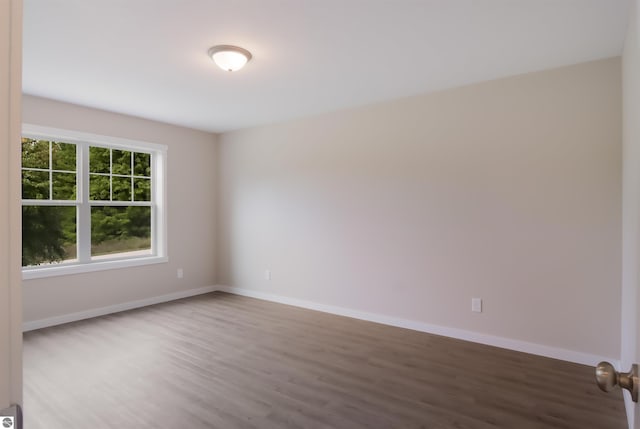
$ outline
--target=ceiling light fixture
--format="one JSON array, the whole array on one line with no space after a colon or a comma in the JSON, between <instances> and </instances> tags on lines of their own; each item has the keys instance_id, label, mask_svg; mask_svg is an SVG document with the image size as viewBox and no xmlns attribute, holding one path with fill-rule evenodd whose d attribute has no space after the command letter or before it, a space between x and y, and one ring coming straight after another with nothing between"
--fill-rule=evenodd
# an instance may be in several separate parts
<instances>
[{"instance_id":1,"label":"ceiling light fixture","mask_svg":"<svg viewBox=\"0 0 640 429\"><path fill-rule=\"evenodd\" d=\"M222 69L226 71L236 71L242 68L252 57L251 53L247 50L240 47L229 45L219 45L213 47L208 50L208 54L215 63Z\"/></svg>"}]
</instances>

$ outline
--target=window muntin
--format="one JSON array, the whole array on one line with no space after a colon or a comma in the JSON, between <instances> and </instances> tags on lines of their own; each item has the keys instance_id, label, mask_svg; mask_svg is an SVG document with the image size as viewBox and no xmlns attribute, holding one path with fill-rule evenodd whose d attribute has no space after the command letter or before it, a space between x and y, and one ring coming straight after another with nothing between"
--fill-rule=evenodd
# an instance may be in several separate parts
<instances>
[{"instance_id":1,"label":"window muntin","mask_svg":"<svg viewBox=\"0 0 640 429\"><path fill-rule=\"evenodd\" d=\"M89 199L91 207L91 257L102 259L107 255L119 255L127 252L131 256L152 255L152 215L153 203L151 195L152 177L152 153L95 146L89 145Z\"/></svg>"},{"instance_id":2,"label":"window muntin","mask_svg":"<svg viewBox=\"0 0 640 429\"><path fill-rule=\"evenodd\" d=\"M66 261L73 262L77 261L77 243L76 239L77 225L77 148L75 144L52 140L23 137L21 142L22 148L22 197L23 201L22 216L22 233L23 237L22 266L31 266L46 263Z\"/></svg>"},{"instance_id":3,"label":"window muntin","mask_svg":"<svg viewBox=\"0 0 640 429\"><path fill-rule=\"evenodd\" d=\"M23 218L33 231L23 230L27 243L23 245L23 278L30 278L166 261L166 227L164 211L166 147L147 143L32 126L23 126ZM43 235L46 226L48 232L55 231L55 237ZM40 252L39 258L34 259L34 249ZM34 233L39 228L40 235Z\"/></svg>"},{"instance_id":4,"label":"window muntin","mask_svg":"<svg viewBox=\"0 0 640 429\"><path fill-rule=\"evenodd\" d=\"M151 182L152 172L151 161L152 155L148 153L105 148L101 147L89 146L89 180L90 186L89 199L95 201L139 201L151 202Z\"/></svg>"},{"instance_id":5,"label":"window muntin","mask_svg":"<svg viewBox=\"0 0 640 429\"><path fill-rule=\"evenodd\" d=\"M22 137L22 200L76 200L77 180L77 149L75 144L56 141Z\"/></svg>"}]
</instances>

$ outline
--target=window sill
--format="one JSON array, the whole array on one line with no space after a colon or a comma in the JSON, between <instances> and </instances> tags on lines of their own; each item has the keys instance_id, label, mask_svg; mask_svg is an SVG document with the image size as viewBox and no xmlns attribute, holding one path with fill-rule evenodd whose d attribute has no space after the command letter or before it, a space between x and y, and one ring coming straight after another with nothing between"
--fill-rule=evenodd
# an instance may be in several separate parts
<instances>
[{"instance_id":1,"label":"window sill","mask_svg":"<svg viewBox=\"0 0 640 429\"><path fill-rule=\"evenodd\" d=\"M146 257L99 261L93 261L89 263L81 264L63 264L44 267L22 268L22 279L26 280L59 276L78 274L92 272L141 266L168 262L168 257L164 256L150 256Z\"/></svg>"}]
</instances>

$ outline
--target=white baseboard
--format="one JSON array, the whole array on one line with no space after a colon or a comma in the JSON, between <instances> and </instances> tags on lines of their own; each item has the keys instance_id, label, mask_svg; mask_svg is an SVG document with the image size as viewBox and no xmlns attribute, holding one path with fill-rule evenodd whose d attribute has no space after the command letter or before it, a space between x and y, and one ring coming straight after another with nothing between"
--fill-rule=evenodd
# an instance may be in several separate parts
<instances>
[{"instance_id":1,"label":"white baseboard","mask_svg":"<svg viewBox=\"0 0 640 429\"><path fill-rule=\"evenodd\" d=\"M608 357L523 341L454 328L403 319L341 307L328 305L246 289L219 285L217 290L239 295L275 302L368 321L434 334L448 337L502 348L577 363L591 366L595 366L600 361L608 361L618 368L620 364L619 359Z\"/></svg>"},{"instance_id":2,"label":"white baseboard","mask_svg":"<svg viewBox=\"0 0 640 429\"><path fill-rule=\"evenodd\" d=\"M608 361L619 368L621 363L618 358L607 357L555 347L475 332L461 329L448 327L372 313L336 306L328 305L246 289L219 285L192 289L134 301L67 314L23 323L24 332L137 308L212 292L217 290L240 295L348 317L439 335L502 348L593 366L602 361Z\"/></svg>"},{"instance_id":3,"label":"white baseboard","mask_svg":"<svg viewBox=\"0 0 640 429\"><path fill-rule=\"evenodd\" d=\"M38 320L23 323L23 332L57 325L123 311L179 299L194 296L211 292L218 290L216 286L208 286L199 288L186 290L144 299L103 307Z\"/></svg>"}]
</instances>

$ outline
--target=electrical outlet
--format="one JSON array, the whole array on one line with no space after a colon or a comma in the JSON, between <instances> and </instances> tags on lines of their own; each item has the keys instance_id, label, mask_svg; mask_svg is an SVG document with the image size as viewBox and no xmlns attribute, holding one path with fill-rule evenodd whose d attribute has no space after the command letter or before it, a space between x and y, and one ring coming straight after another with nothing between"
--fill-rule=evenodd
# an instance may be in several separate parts
<instances>
[{"instance_id":1,"label":"electrical outlet","mask_svg":"<svg viewBox=\"0 0 640 429\"><path fill-rule=\"evenodd\" d=\"M178 268L177 271L177 278L182 279L183 277L183 270L182 268Z\"/></svg>"},{"instance_id":2,"label":"electrical outlet","mask_svg":"<svg viewBox=\"0 0 640 429\"><path fill-rule=\"evenodd\" d=\"M265 269L265 280L271 280L271 271L267 269L266 271Z\"/></svg>"},{"instance_id":3,"label":"electrical outlet","mask_svg":"<svg viewBox=\"0 0 640 429\"><path fill-rule=\"evenodd\" d=\"M478 312L478 313L482 312L482 299L480 298L472 298L472 304L471 308L473 312Z\"/></svg>"}]
</instances>

